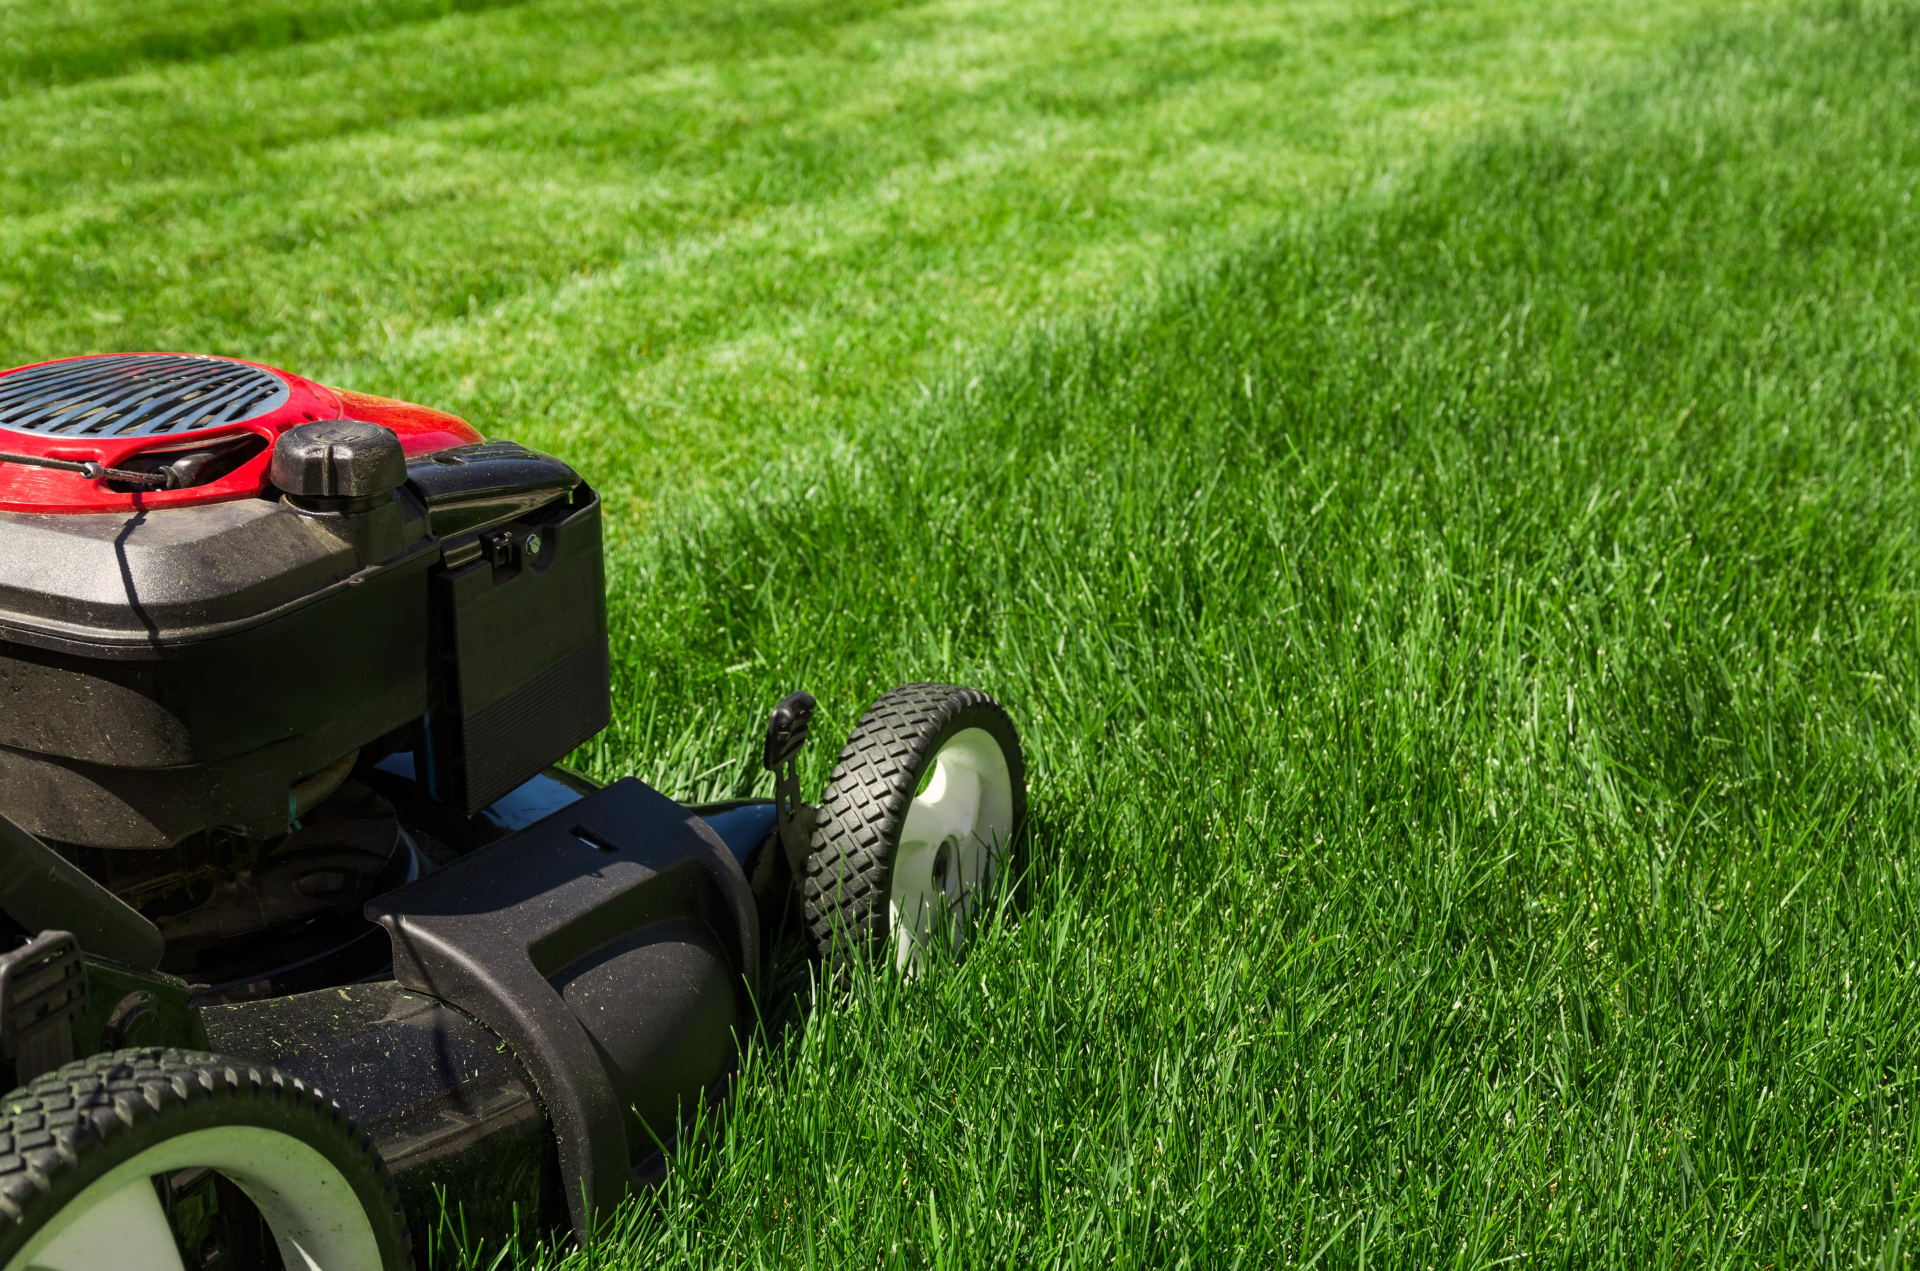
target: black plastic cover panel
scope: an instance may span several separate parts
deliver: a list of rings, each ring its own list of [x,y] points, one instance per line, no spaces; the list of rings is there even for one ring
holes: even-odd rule
[[[524,515],[565,495],[582,483],[577,473],[565,463],[510,441],[490,441],[438,451],[410,462],[406,477],[411,488],[427,509],[431,532],[444,539]]]
[[[402,986],[448,1001],[504,1038],[528,1070],[553,1125],[574,1228],[582,1233],[623,1199],[634,1181],[633,1114],[643,1102],[683,1107],[732,1067],[732,1037],[750,1023],[751,974],[758,965],[758,920],[746,878],[728,850],[693,812],[631,777],[605,787],[537,823],[369,904],[366,915],[386,927],[393,941],[394,977]]]
[[[158,648],[212,638],[241,627],[258,624],[394,561],[372,561],[345,518],[309,517],[283,503],[258,498],[151,512],[86,514],[0,512],[0,639],[97,656],[150,654]],[[425,546],[419,512],[397,502],[364,518],[392,520],[389,546]]]
[[[514,521],[497,549],[436,572],[432,583],[437,645],[442,657],[430,724],[429,785],[436,796],[472,816],[599,732],[611,718],[610,675],[599,503],[585,490],[577,507],[557,503],[534,516]]]

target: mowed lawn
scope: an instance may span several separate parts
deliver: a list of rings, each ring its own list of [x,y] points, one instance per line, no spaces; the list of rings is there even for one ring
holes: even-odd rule
[[[1137,284],[1177,258],[1578,85],[1720,0],[1473,0],[1444,4],[1357,0],[1133,0],[944,0],[0,0],[0,355],[10,363],[96,349],[178,347],[255,357],[363,389],[438,403],[522,440],[566,450],[635,516],[718,467],[746,479],[763,455],[897,407],[955,363],[1006,341],[1026,322],[1134,302]]]
[[[974,682],[1009,703],[1032,755],[1032,869],[966,953],[911,984],[868,978],[752,1047],[728,1113],[679,1154],[667,1183],[589,1248],[524,1247],[498,1266],[1878,1266],[1908,1261],[1919,1180],[1920,905],[1914,900],[1920,667],[1920,6],[1829,0],[1746,7],[1412,5],[630,8],[625,45],[587,30],[615,10],[431,5],[379,30],[371,7],[291,6],[177,31],[135,9],[20,41],[46,11],[5,2],[0,342],[21,357],[124,344],[205,344],[467,409],[495,432],[559,448],[621,495],[610,569],[617,721],[582,760],[692,798],[751,790],[757,718],[795,684],[823,698],[812,782],[865,701],[905,678]]]
[[[830,736],[890,682],[935,674],[990,686],[1011,702],[1035,754],[1034,848],[1024,907],[995,917],[969,955],[914,985],[866,984],[786,1045],[759,1048],[732,1112],[624,1236],[571,1263],[862,1266],[1878,1266],[1909,1260],[1920,1179],[1920,921],[1916,778],[1920,770],[1920,9],[1825,3],[1710,22],[1621,78],[1196,267],[1149,306],[1023,340],[976,375],[739,495],[702,494],[620,553],[621,701],[635,703],[600,759],[608,770],[646,756],[676,789],[744,787],[752,710],[793,682],[822,693]]]

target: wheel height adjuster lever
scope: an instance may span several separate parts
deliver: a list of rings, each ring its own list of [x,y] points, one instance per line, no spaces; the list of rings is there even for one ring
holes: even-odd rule
[[[818,811],[803,800],[797,768],[797,756],[805,744],[816,702],[806,691],[796,691],[781,700],[772,711],[768,721],[763,760],[765,768],[773,773],[778,835],[786,858],[796,878],[801,877]]]

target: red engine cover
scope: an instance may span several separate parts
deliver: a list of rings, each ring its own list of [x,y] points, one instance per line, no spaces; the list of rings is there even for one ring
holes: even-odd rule
[[[398,434],[408,457],[483,440],[479,433],[459,417],[417,405],[331,388],[281,370],[239,360],[197,355],[138,353],[89,355],[0,371],[0,453],[96,462],[118,469],[137,459],[255,436],[265,444],[236,468],[204,484],[159,491],[122,492],[73,472],[0,462],[0,510],[39,512],[102,512],[186,506],[260,495],[268,490],[267,472],[275,439],[287,429],[306,422],[348,417],[382,425]]]

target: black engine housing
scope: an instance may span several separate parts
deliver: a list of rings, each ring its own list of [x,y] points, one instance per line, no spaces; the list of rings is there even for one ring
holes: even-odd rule
[[[300,499],[282,495],[128,513],[0,513],[0,773],[0,813],[46,839],[95,848],[164,848],[211,829],[259,841],[288,833],[315,798],[315,774],[345,773],[396,751],[413,750],[433,798],[468,816],[600,731],[611,715],[599,497],[565,464],[512,443],[488,442],[441,451],[409,462],[396,489],[349,499]]]

